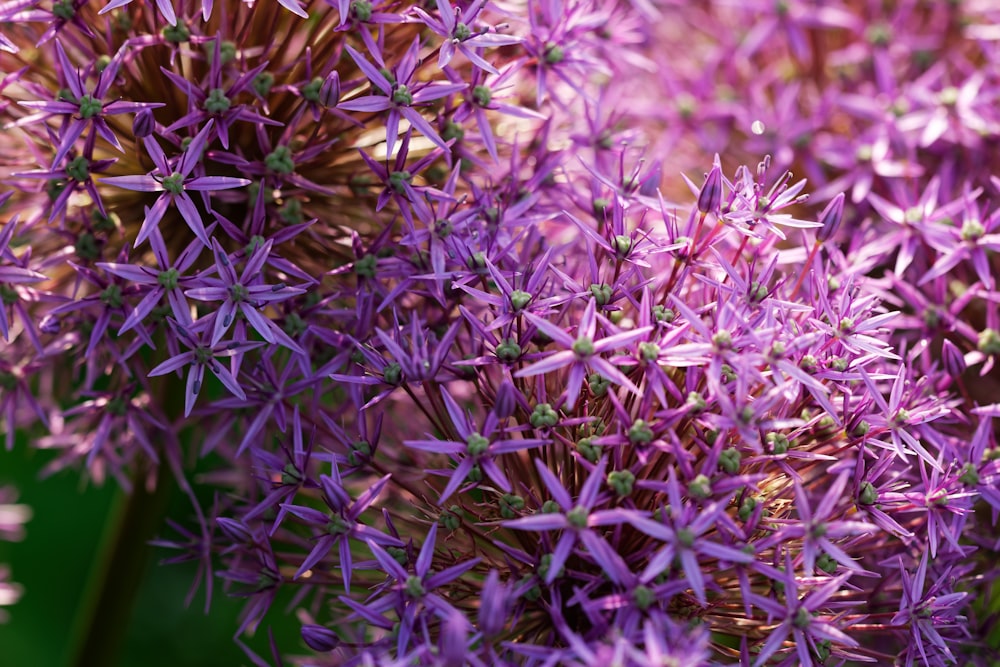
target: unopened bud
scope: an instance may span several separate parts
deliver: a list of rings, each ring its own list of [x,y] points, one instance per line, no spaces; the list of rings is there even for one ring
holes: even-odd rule
[[[302,625],[301,634],[304,643],[312,649],[318,652],[328,652],[334,650],[340,643],[340,639],[331,629],[318,625],[312,624]]]
[[[643,196],[650,197],[655,196],[662,179],[662,162],[657,161],[647,175],[642,181],[639,188],[639,194]]]
[[[819,230],[817,236],[817,242],[824,243],[836,234],[842,221],[845,197],[842,192],[832,200],[830,202],[823,211],[820,217],[820,222],[822,226]]]
[[[953,378],[960,376],[966,369],[966,364],[964,356],[958,347],[948,339],[945,339],[942,345],[942,357],[946,373]]]
[[[49,334],[55,334],[59,332],[60,326],[60,321],[58,317],[50,314],[44,317],[40,323],[39,329],[42,333]]]
[[[320,89],[319,97],[319,101],[323,106],[333,108],[339,103],[341,88],[339,74],[335,69],[325,78]]]
[[[718,213],[721,205],[722,191],[722,174],[720,166],[717,163],[707,175],[705,182],[698,196],[697,207],[702,214],[713,213]]]
[[[501,419],[505,419],[513,415],[517,405],[515,397],[515,388],[509,381],[505,381],[498,387],[494,404],[494,413]]]
[[[155,120],[151,109],[142,109],[136,114],[133,125],[133,132],[136,138],[145,138],[153,135],[155,124]]]

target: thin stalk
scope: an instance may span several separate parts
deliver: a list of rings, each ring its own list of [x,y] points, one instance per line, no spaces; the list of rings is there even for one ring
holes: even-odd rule
[[[121,490],[116,498],[113,519],[107,523],[98,556],[92,567],[83,601],[74,622],[73,649],[68,664],[72,667],[113,667],[116,663],[126,634],[135,600],[140,587],[150,550],[149,541],[165,513],[167,502],[175,485],[168,465],[164,463],[159,466],[155,490],[146,489],[146,467],[141,465],[132,479],[134,487],[130,495]]]

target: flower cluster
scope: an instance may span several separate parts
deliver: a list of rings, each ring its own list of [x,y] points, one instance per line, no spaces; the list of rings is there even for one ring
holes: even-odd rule
[[[96,482],[111,476],[127,489],[171,476],[191,496],[197,520],[157,540],[180,560],[198,560],[210,600],[213,577],[246,602],[238,636],[255,634],[291,598],[305,647],[274,644],[274,662],[309,665],[800,664],[988,664],[997,657],[994,602],[998,463],[994,359],[1000,354],[994,194],[996,53],[992,9],[933,2],[704,2],[557,0],[402,3],[377,0],[0,1],[1,47],[13,69],[0,71],[0,411],[10,447],[17,428],[56,453],[50,468],[80,467]],[[220,467],[206,479],[221,492],[211,507],[198,506],[188,466],[197,457]],[[625,90],[630,109],[611,110]]]

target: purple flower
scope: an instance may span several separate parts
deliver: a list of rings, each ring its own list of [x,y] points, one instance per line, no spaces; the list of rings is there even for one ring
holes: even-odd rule
[[[238,381],[223,365],[218,362],[217,357],[233,357],[260,346],[264,343],[246,341],[242,342],[233,341],[220,344],[211,344],[203,333],[197,338],[178,323],[171,321],[172,328],[189,349],[166,360],[158,365],[149,372],[150,377],[171,373],[189,366],[186,385],[184,416],[189,416],[203,385],[206,367],[234,396],[242,398],[247,397]]]
[[[145,192],[163,192],[146,214],[135,241],[136,247],[146,240],[163,217],[168,206],[172,203],[176,206],[191,230],[205,246],[211,246],[202,218],[189,192],[208,192],[242,187],[251,183],[249,179],[224,176],[192,176],[191,173],[201,159],[215,120],[211,118],[193,139],[172,167],[154,136],[144,138],[143,143],[156,166],[156,170],[141,176],[104,177],[101,182],[129,190]],[[208,196],[203,194],[202,201],[207,204]]]
[[[497,440],[492,439],[500,426],[500,419],[494,411],[488,414],[481,428],[477,428],[469,415],[463,411],[447,391],[441,393],[457,440],[408,440],[403,443],[407,446],[425,451],[447,454],[458,461],[457,468],[448,472],[450,479],[441,494],[437,504],[443,504],[464,482],[474,467],[478,467],[505,492],[512,491],[512,485],[495,459],[499,456],[543,446],[549,442],[543,439],[508,438]]]
[[[295,573],[297,579],[328,557],[332,547],[338,547],[339,561],[345,591],[349,592],[353,566],[350,539],[371,544],[400,547],[404,544],[399,540],[361,522],[360,517],[376,499],[389,480],[388,474],[359,495],[356,499],[352,499],[343,485],[338,466],[334,463],[330,475],[321,475],[319,479],[323,502],[331,512],[326,512],[310,507],[284,503],[280,507],[307,525],[320,531],[315,544]]]
[[[400,119],[404,118],[442,150],[448,151],[448,145],[421,114],[418,107],[460,91],[466,85],[437,82],[422,83],[414,79],[420,45],[419,39],[415,39],[394,72],[389,72],[389,78],[373,65],[361,54],[349,46],[345,47],[350,56],[372,84],[381,93],[348,99],[337,106],[340,110],[373,112],[388,111],[386,122],[386,154],[391,155],[395,147]],[[380,53],[372,53],[381,68],[385,69],[385,63]]]
[[[579,394],[588,368],[592,369],[606,379],[639,394],[639,389],[619,370],[607,360],[597,355],[612,351],[646,336],[652,328],[646,327],[630,331],[617,332],[595,340],[599,319],[596,313],[596,300],[591,299],[580,320],[575,339],[564,330],[539,316],[526,311],[525,316],[536,328],[565,349],[546,355],[540,360],[516,372],[514,377],[529,377],[547,373],[569,366],[569,371],[564,395],[566,408],[572,408]],[[611,325],[601,321],[602,327],[606,330],[612,329]]]
[[[603,556],[606,550],[601,536],[595,529],[604,526],[618,525],[633,520],[633,513],[621,509],[595,510],[607,461],[603,457],[590,473],[582,487],[578,499],[574,502],[569,493],[556,475],[552,473],[540,459],[535,459],[535,466],[546,488],[561,511],[547,512],[503,522],[506,528],[525,531],[546,532],[561,530],[562,534],[555,546],[544,577],[545,584],[551,584],[559,574],[579,540],[587,547],[592,557],[603,566],[610,564]],[[611,566],[604,570],[612,579],[617,578],[617,568]]]
[[[21,120],[20,124],[47,118],[53,115],[60,115],[65,118],[60,132],[60,142],[51,163],[60,164],[89,126],[120,152],[125,152],[105,117],[125,113],[130,113],[162,107],[163,103],[134,103],[118,100],[108,103],[105,100],[123,62],[125,51],[119,51],[99,73],[97,82],[90,92],[86,87],[86,77],[72,64],[61,43],[58,39],[55,43],[62,73],[69,90],[52,101],[23,101],[20,105],[39,111],[35,115]]]
[[[268,260],[272,245],[270,240],[255,248],[247,260],[241,274],[237,275],[230,256],[222,249],[217,240],[213,239],[212,246],[214,251],[216,268],[219,278],[204,278],[201,283],[209,283],[207,287],[196,287],[185,291],[185,296],[202,301],[222,301],[221,305],[215,313],[210,345],[216,346],[231,326],[237,314],[242,315],[250,325],[267,343],[280,344],[302,354],[301,348],[278,327],[258,310],[261,306],[286,300],[305,291],[299,288],[289,287],[282,283],[274,285],[260,284],[261,274]]]

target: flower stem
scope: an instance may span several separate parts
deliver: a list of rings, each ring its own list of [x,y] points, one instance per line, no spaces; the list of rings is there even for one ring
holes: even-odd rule
[[[75,620],[71,655],[68,664],[72,667],[114,667],[126,634],[133,606],[139,590],[150,549],[148,543],[165,512],[168,499],[175,485],[168,465],[160,464],[153,490],[147,488],[147,467],[140,464],[133,478],[134,487],[130,495],[121,490],[115,500],[112,517],[106,524],[100,551],[92,567],[83,599]]]

